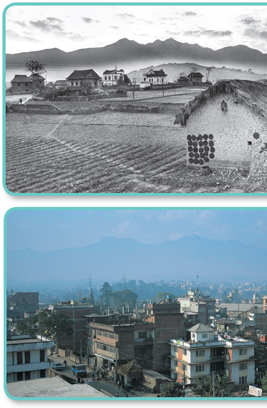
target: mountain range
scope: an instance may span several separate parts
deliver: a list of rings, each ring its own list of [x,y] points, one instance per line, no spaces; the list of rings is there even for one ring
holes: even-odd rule
[[[6,272],[7,280],[15,282],[51,281],[55,280],[64,282],[69,281],[87,279],[89,275],[96,279],[112,283],[120,280],[124,274],[130,279],[149,281],[164,280],[193,280],[198,275],[200,280],[216,283],[224,281],[241,282],[253,281],[258,282],[262,281],[266,278],[267,250],[265,249],[235,241],[226,241],[210,240],[193,235],[183,237],[178,240],[155,244],[144,244],[131,239],[104,238],[98,242],[82,248],[68,248],[43,253],[28,249],[8,251],[6,255]]]
[[[214,50],[210,48],[202,47],[196,44],[181,43],[171,38],[164,41],[157,40],[152,43],[142,44],[135,41],[124,38],[112,44],[102,47],[80,49],[66,53],[58,48],[12,54],[6,54],[6,64],[7,68],[12,68],[22,66],[30,60],[38,60],[48,67],[61,67],[65,66],[74,67],[102,67],[105,69],[112,69],[116,65],[120,68],[126,69],[128,67],[139,69],[147,65],[151,65],[160,64],[168,62],[189,62],[208,65],[221,66],[227,64],[234,68],[251,69],[257,70],[261,73],[266,72],[267,60],[267,55],[255,49],[242,45],[225,47],[218,50]]]

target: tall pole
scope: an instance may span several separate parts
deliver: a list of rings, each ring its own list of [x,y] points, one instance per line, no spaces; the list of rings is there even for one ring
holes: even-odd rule
[[[82,339],[80,339],[80,363],[82,363]]]
[[[214,371],[212,371],[212,376],[213,390],[213,399],[215,396],[215,392],[214,379]]]
[[[183,397],[185,397],[185,364],[182,365],[183,373]]]

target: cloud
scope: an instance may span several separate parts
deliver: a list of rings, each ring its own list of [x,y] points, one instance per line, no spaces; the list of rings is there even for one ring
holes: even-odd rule
[[[120,18],[129,18],[136,19],[136,18],[133,14],[125,13],[118,13],[116,16]]]
[[[88,17],[82,17],[82,19],[85,23],[89,24],[97,22],[99,22],[99,20],[95,20]]]
[[[119,28],[118,26],[110,26],[110,28],[118,30],[116,29],[120,29]]]
[[[200,36],[217,37],[222,37],[231,36],[232,34],[232,32],[228,30],[224,31],[220,31],[203,29],[204,30],[195,30],[187,31],[183,34],[189,36]]]
[[[120,235],[124,233],[128,228],[131,223],[130,221],[126,221],[122,223],[119,223],[117,227],[118,228],[113,229],[113,233],[117,234],[121,234]]]
[[[190,11],[186,12],[184,12],[183,15],[188,16],[196,16],[197,14],[197,13]]]
[[[262,39],[267,40],[267,31],[262,31],[250,28],[249,28],[244,31],[244,35],[249,37],[252,38]]]
[[[63,30],[62,25],[62,21],[59,19],[51,17],[48,17],[44,20],[30,21],[30,25],[45,32],[54,31],[56,30],[61,31]]]
[[[83,41],[86,39],[84,38],[88,38],[86,36],[74,33],[66,33],[67,39],[71,41]]]
[[[6,36],[10,39],[22,41],[32,42],[35,43],[39,43],[40,41],[34,37],[27,33],[20,34],[15,31],[11,30],[6,30]]]
[[[252,17],[245,17],[241,19],[241,22],[247,25],[249,25],[254,24],[259,22],[259,20],[257,20]]]
[[[169,240],[173,241],[176,240],[177,240],[184,236],[183,234],[176,232],[174,232],[169,235]]]

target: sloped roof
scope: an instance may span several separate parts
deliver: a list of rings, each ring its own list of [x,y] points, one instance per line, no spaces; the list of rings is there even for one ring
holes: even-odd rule
[[[142,375],[142,369],[139,365],[135,359],[128,363],[121,366],[115,369],[117,373],[121,374],[121,375],[133,378],[140,378]]]
[[[39,74],[37,73],[32,73],[29,77],[29,78],[34,79],[43,79],[44,81],[45,78]]]
[[[204,77],[204,75],[203,75],[199,72],[193,72],[189,74],[188,77]]]
[[[206,103],[211,99],[219,95],[223,97],[227,95],[232,95],[236,103],[244,105],[261,117],[267,117],[267,84],[260,81],[239,80],[221,80],[198,94],[181,108],[182,116],[189,115],[193,112],[200,106]]]
[[[87,69],[89,70],[75,70],[71,73],[69,77],[67,77],[68,80],[77,79],[99,78],[100,79],[99,75],[92,69]]]
[[[165,76],[163,77],[167,76],[163,70],[163,69],[159,70],[150,70],[148,73],[144,74],[144,75],[148,77],[161,76]]]
[[[111,74],[113,73],[115,74],[123,72],[124,74],[124,70],[122,69],[115,69],[111,70],[108,70],[104,71],[103,75],[107,74]]]
[[[189,329],[188,330],[189,332],[200,333],[211,332],[215,332],[215,330],[201,323],[195,325]]]
[[[15,75],[15,77],[10,81],[13,82],[31,82],[33,81],[29,78],[31,77],[27,77],[27,75]]]

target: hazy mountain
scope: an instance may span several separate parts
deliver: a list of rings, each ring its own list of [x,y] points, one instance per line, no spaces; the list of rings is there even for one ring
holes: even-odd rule
[[[235,241],[224,241],[210,240],[193,235],[184,237],[175,241],[170,241],[159,244],[143,244],[130,239],[105,238],[98,242],[82,248],[71,248],[42,253],[31,250],[19,250],[7,252],[7,278],[13,281],[37,281],[60,280],[64,282],[75,279],[88,279],[89,275],[98,280],[113,282],[120,280],[124,274],[130,279],[140,279],[145,281],[179,279],[194,279],[198,274],[200,279],[213,282],[228,281],[262,281],[266,276],[266,270],[267,250]]]
[[[264,54],[259,51],[242,45],[231,47],[226,47],[216,51],[209,48],[202,47],[196,44],[181,43],[171,38],[165,41],[157,40],[152,43],[140,44],[135,41],[123,39],[104,47],[82,49],[70,52],[65,52],[56,48],[30,52],[26,52],[14,54],[6,54],[6,60],[7,68],[10,68],[22,66],[30,60],[38,60],[47,66],[58,67],[56,66],[83,67],[104,67],[108,70],[116,65],[123,68],[136,66],[136,69],[140,69],[144,64],[152,65],[170,62],[192,62],[204,64],[221,66],[227,64],[233,67],[237,67],[245,69],[254,69],[260,72],[266,72],[267,60],[267,54]]]

